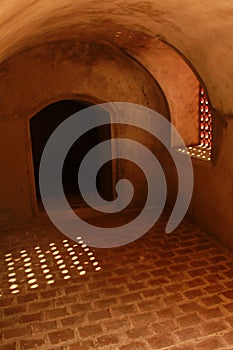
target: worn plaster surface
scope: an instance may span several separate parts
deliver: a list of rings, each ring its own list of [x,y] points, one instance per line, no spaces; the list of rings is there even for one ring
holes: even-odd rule
[[[232,83],[233,79],[232,56],[233,49],[232,44],[233,35],[232,26],[233,3],[226,0],[219,1],[215,0],[207,4],[200,0],[193,2],[182,0],[166,0],[162,2],[158,0],[143,1],[125,0],[102,1],[84,0],[75,1],[69,0],[59,0],[55,2],[26,0],[21,1],[13,0],[5,1],[1,0],[0,20],[1,24],[0,31],[1,42],[0,49],[0,57],[2,61],[17,51],[45,41],[70,36],[88,39],[104,39],[127,46],[135,46],[148,35],[161,38],[175,47],[186,57],[195,68],[207,86],[214,107],[227,113],[233,112],[232,97]],[[120,41],[123,34],[124,39]],[[135,39],[139,35],[140,39]]]

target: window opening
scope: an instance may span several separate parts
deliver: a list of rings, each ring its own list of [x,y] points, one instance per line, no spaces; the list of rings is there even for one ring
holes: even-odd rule
[[[197,145],[187,147],[187,151],[181,148],[177,149],[182,153],[188,153],[192,157],[204,160],[209,161],[211,160],[212,140],[212,113],[209,101],[206,93],[203,87],[200,85],[199,96],[199,144]]]

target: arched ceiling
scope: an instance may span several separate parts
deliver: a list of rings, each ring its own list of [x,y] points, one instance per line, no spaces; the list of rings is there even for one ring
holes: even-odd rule
[[[233,51],[233,1],[225,0],[213,0],[206,2],[199,0],[150,0],[146,1],[124,0],[58,0],[54,1],[42,0],[0,0],[0,58],[1,62],[17,52],[46,41],[75,37],[82,40],[110,41],[123,48],[141,46],[152,37],[157,37],[172,45],[184,55],[201,77],[208,90],[212,104],[215,108],[226,114],[233,114],[233,67],[232,63]]]

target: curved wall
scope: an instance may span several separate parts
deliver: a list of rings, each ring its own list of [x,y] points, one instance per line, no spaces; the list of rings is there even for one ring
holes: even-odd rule
[[[0,186],[2,214],[3,220],[10,221],[14,215],[9,209],[13,202],[18,214],[22,216],[31,212],[35,205],[30,194],[25,179],[30,180],[27,173],[31,171],[29,165],[18,171],[22,164],[30,164],[31,160],[27,160],[22,154],[29,154],[30,137],[27,123],[21,120],[31,116],[47,104],[63,98],[81,98],[98,102],[102,102],[102,95],[89,96],[89,88],[76,96],[77,87],[66,89],[64,87],[52,94],[54,87],[53,83],[55,67],[66,70],[68,78],[73,74],[75,63],[70,50],[59,50],[58,54],[53,54],[53,45],[46,44],[47,48],[43,53],[35,50],[35,55],[29,50],[24,60],[23,50],[45,43],[73,38],[77,42],[108,42],[134,55],[148,70],[150,74],[146,73],[143,68],[131,61],[132,66],[136,64],[142,75],[136,75],[134,82],[137,86],[128,84],[132,79],[132,73],[128,64],[127,73],[121,75],[120,83],[114,93],[117,98],[123,98],[123,93],[131,101],[148,105],[141,89],[141,79],[143,74],[143,84],[150,90],[147,84],[154,84],[151,75],[156,73],[149,64],[152,58],[147,56],[146,51],[152,40],[160,39],[172,46],[186,58],[206,87],[213,107],[214,122],[213,163],[205,163],[194,160],[195,182],[195,190],[190,212],[197,224],[229,246],[233,247],[233,188],[232,184],[233,172],[233,145],[232,141],[233,119],[233,68],[232,63],[233,45],[233,27],[232,23],[233,3],[227,0],[212,1],[207,4],[200,0],[189,2],[185,0],[153,0],[141,1],[127,0],[123,2],[116,0],[109,1],[83,0],[59,0],[55,2],[27,0],[4,0],[1,4],[0,18],[1,26],[0,62],[6,62],[0,67],[1,83],[0,111],[1,135],[0,143],[2,150],[7,151],[8,157],[2,156],[2,171]],[[104,68],[104,64],[96,63],[96,59],[104,53],[96,48],[92,57],[82,56],[87,61],[88,71],[84,77],[93,88],[97,82],[90,81],[89,77],[92,71],[104,83],[103,93],[112,100],[110,81],[103,75],[106,68],[110,69],[114,64],[112,60],[110,65]],[[40,91],[43,101],[34,86],[35,82],[43,87]],[[63,78],[56,75],[56,86],[61,86]],[[29,66],[34,59],[33,70],[27,70],[24,66]],[[154,97],[151,91],[149,103],[153,106]],[[12,160],[15,156],[15,149],[18,153],[16,165]],[[18,53],[17,64],[12,56]],[[16,177],[16,184],[12,183],[13,173]],[[24,202],[24,208],[20,207],[19,199]],[[30,91],[29,97],[20,91]],[[45,63],[47,54],[51,63]],[[123,80],[125,89],[120,93]],[[169,91],[165,91],[169,103]],[[100,73],[95,71],[95,66],[100,69]],[[115,72],[120,74],[116,65]],[[83,68],[85,62],[79,62]],[[115,53],[114,49],[107,54]],[[32,85],[32,75],[35,81]],[[5,184],[11,184],[11,188]],[[95,65],[91,64],[92,59]]]
[[[49,103],[64,99],[73,99],[97,103],[104,102],[125,101],[147,106],[170,118],[167,103],[160,88],[150,74],[134,61],[115,47],[108,44],[92,42],[80,42],[70,41],[46,44],[27,51],[11,58],[1,66],[0,75],[1,84],[0,89],[0,148],[5,151],[1,153],[0,193],[1,201],[0,208],[2,216],[6,222],[10,218],[11,223],[27,222],[36,211],[36,200],[33,173],[29,124],[29,118]],[[130,133],[130,129],[112,128],[112,137],[127,137]],[[115,172],[115,178],[120,177],[127,172],[125,167],[119,167]],[[136,186],[140,194],[140,188],[145,185],[140,175],[136,180]],[[127,170],[128,176],[132,176],[132,169]],[[147,144],[150,149],[155,146]]]
[[[136,47],[143,44],[149,38],[154,37],[161,38],[182,53],[200,75],[209,92],[212,104],[216,109],[227,114],[233,113],[232,91],[233,87],[233,72],[232,61],[233,49],[232,45],[233,37],[232,23],[233,3],[228,0],[213,0],[207,4],[201,0],[196,0],[192,2],[185,0],[151,0],[143,1],[127,0],[123,1],[115,0],[110,1],[86,0],[58,0],[49,2],[45,0],[8,0],[3,0],[1,4],[0,19],[1,24],[0,33],[1,40],[0,49],[0,62],[20,51],[47,41],[59,40],[73,37],[88,41],[107,40],[125,48]]]

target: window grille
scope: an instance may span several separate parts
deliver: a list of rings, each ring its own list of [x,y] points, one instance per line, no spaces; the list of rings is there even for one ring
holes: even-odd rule
[[[200,145],[201,147],[210,148],[211,150],[212,144],[212,115],[209,103],[207,96],[203,87],[200,88],[199,106],[200,120],[199,125],[199,129]]]

